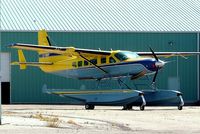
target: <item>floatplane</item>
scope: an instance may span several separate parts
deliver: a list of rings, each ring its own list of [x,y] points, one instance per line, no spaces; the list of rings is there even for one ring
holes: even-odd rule
[[[72,47],[66,47],[52,46],[47,33],[45,30],[40,30],[38,33],[38,45],[31,44],[15,43],[10,45],[10,47],[18,49],[18,55],[19,61],[15,62],[12,62],[12,65],[19,65],[20,69],[25,69],[29,66],[34,66],[39,68],[46,73],[50,73],[56,75],[62,76],[68,78],[72,78],[82,80],[94,80],[98,82],[109,79],[112,79],[117,81],[119,85],[123,85],[127,88],[114,89],[110,90],[85,90],[81,91],[77,90],[65,90],[47,89],[47,86],[42,87],[44,92],[67,97],[73,98],[83,102],[86,109],[93,109],[97,105],[112,105],[123,106],[123,109],[131,109],[134,104],[139,103],[140,107],[140,110],[144,110],[146,105],[146,104],[163,102],[164,101],[174,99],[178,99],[178,109],[181,110],[184,104],[181,92],[174,90],[158,90],[155,85],[157,75],[160,69],[164,67],[167,62],[159,59],[159,57],[187,56],[192,55],[199,55],[199,52],[154,52],[151,47],[149,52],[135,52],[118,50],[114,51],[107,51],[88,49],[84,49]],[[135,90],[128,86],[122,79],[122,78],[126,77],[134,80],[147,75],[154,75],[152,81],[152,90],[142,90],[144,91]],[[26,59],[23,53],[23,50],[35,51],[38,52],[39,60],[38,62],[26,62]]]

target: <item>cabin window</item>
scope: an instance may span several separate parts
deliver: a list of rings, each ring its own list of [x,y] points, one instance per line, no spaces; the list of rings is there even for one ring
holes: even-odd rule
[[[97,59],[94,59],[90,60],[90,62],[96,65],[97,63]]]
[[[138,58],[139,56],[139,55],[133,52],[126,51],[124,52],[119,52],[115,54],[115,57],[121,61],[123,61],[129,59]]]
[[[78,61],[78,67],[81,67],[82,65],[82,61]]]
[[[102,65],[103,64],[106,63],[106,57],[102,57],[101,60]]]
[[[76,62],[72,62],[72,66],[75,67],[76,67]]]
[[[84,66],[87,66],[89,64],[88,61],[84,61]]]
[[[116,62],[114,58],[112,57],[110,57],[109,60],[110,63],[115,63]]]

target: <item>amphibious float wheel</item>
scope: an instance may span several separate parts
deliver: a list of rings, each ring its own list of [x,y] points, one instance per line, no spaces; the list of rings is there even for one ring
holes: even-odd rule
[[[183,108],[183,106],[179,105],[178,108],[178,110],[182,110]]]
[[[132,105],[128,105],[127,108],[128,110],[132,110]]]
[[[132,109],[132,105],[124,105],[122,110],[131,110]]]
[[[90,104],[86,104],[85,107],[86,110],[93,110],[95,106]]]
[[[182,110],[184,105],[184,101],[182,97],[182,94],[181,93],[176,95],[180,98],[180,104],[178,106],[178,110]]]
[[[123,110],[127,110],[127,105],[124,105],[122,109]]]
[[[145,108],[145,106],[143,105],[142,106],[141,104],[140,109],[142,112]]]

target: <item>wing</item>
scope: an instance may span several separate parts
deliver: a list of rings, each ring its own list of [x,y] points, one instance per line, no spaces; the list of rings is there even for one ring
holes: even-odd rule
[[[80,53],[83,54],[96,54],[105,55],[109,55],[112,53],[109,51],[94,50],[92,49],[83,49],[71,47],[65,47],[49,46],[45,46],[30,44],[14,43],[15,44],[11,44],[10,47],[13,48],[28,50],[33,51],[43,51],[49,53],[67,54],[69,53],[73,55],[79,55]]]
[[[90,54],[109,55],[112,53],[109,51],[105,51],[89,49],[83,49],[71,47],[67,47],[49,46],[43,46],[31,44],[13,43],[15,44],[10,45],[11,48],[24,49],[24,50],[39,51],[43,51],[49,53],[67,54],[77,55],[84,54]],[[153,52],[159,57],[164,57],[166,58],[176,56],[185,56],[196,55],[200,55],[200,52]],[[138,55],[148,57],[153,57],[152,53],[150,52],[136,52]]]
[[[16,44],[11,44],[10,47],[13,48],[26,50],[35,51],[43,51],[49,53],[55,53],[62,54],[72,51],[70,52],[74,52],[74,47],[65,47],[49,46],[43,46],[39,45],[29,44],[15,43]]]
[[[162,57],[167,58],[175,56],[183,56],[181,57],[195,55],[200,55],[200,52],[153,52],[155,53],[157,57]],[[149,57],[153,57],[153,54],[150,52],[138,52],[136,53],[140,56]]]

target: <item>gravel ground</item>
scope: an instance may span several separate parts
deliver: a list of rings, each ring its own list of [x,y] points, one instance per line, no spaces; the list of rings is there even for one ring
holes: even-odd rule
[[[83,106],[63,105],[3,105],[2,125],[0,127],[0,134],[40,134],[44,133],[53,134],[65,134],[69,133],[82,134],[144,134],[153,134],[157,133],[168,134],[178,134],[182,133],[187,134],[191,133],[198,134],[200,133],[200,107],[184,107],[184,109],[180,111],[175,107],[146,107],[145,111],[140,111],[138,107],[133,107],[133,110],[125,111],[120,110],[123,107],[106,107],[100,106],[93,110],[85,110]]]

